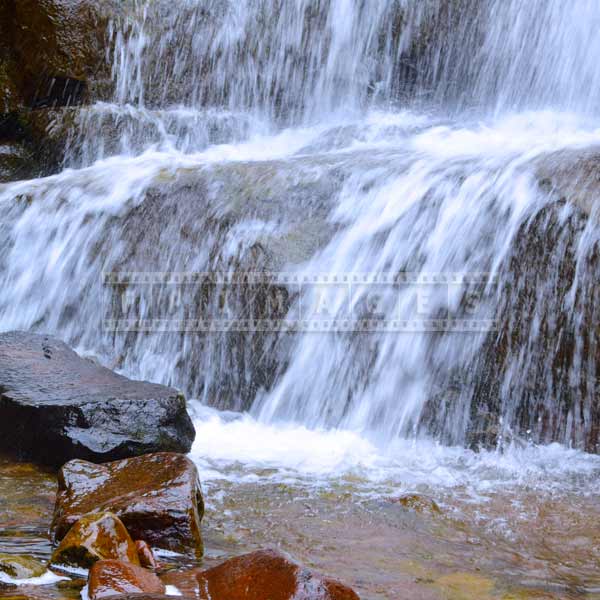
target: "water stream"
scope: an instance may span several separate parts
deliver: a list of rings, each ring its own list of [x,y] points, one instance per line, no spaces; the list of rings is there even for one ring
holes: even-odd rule
[[[126,19],[112,22],[114,98],[71,112],[69,148],[61,174],[0,186],[0,329],[46,330],[129,375],[176,386],[186,392],[196,416],[198,437],[193,453],[207,482],[328,487],[350,481],[351,497],[373,500],[416,488],[441,497],[476,520],[489,509],[494,535],[516,540],[532,494],[547,498],[594,497],[600,466],[595,455],[600,417],[597,405],[596,272],[598,267],[597,158],[600,148],[599,2],[592,0],[181,0],[134,3]],[[106,320],[187,322],[208,316],[219,324],[217,333],[115,331]],[[549,581],[591,594],[598,586],[584,557],[569,571],[533,573],[522,580]],[[231,327],[231,320],[276,319],[264,309],[274,292],[285,294],[278,321],[294,321],[301,331]],[[269,273],[276,286],[226,285],[220,278],[242,273]],[[497,493],[514,508],[514,520],[500,521]],[[370,331],[355,331],[368,320]]]

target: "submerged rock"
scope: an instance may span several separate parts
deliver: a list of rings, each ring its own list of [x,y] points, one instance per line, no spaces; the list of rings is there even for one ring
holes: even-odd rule
[[[227,561],[216,567],[200,573],[197,577],[199,586],[199,597],[203,600],[287,600],[358,600],[358,596],[353,590],[334,580],[324,578],[293,562],[283,555],[271,550],[263,550],[244,555]]]
[[[164,585],[156,575],[145,569],[130,563],[126,563],[116,560],[103,560],[95,564],[90,571],[88,585],[88,593],[90,600],[94,600],[126,593],[163,593],[167,590]]]
[[[168,600],[173,598],[173,594],[167,595],[163,594],[147,593],[128,593],[124,594],[121,594],[111,597],[111,600]],[[176,596],[181,600],[196,600],[195,598],[187,596]]]
[[[438,504],[432,499],[426,496],[414,493],[409,494],[405,494],[398,497],[389,498],[389,502],[399,505],[407,509],[412,510],[418,513],[425,513],[440,514],[441,510]]]
[[[192,422],[186,411],[185,398],[174,389],[150,383],[133,381],[80,357],[64,343],[51,337],[26,333],[13,332],[0,335],[0,449],[56,466],[74,458],[102,461],[111,460],[158,451],[188,452],[195,436]]]
[[[202,551],[200,524],[204,511],[203,500],[196,467],[188,458],[179,454],[157,453],[102,465],[98,465],[78,460],[67,463],[61,470],[59,476],[59,490],[51,530],[54,540],[62,540],[72,525],[88,512],[109,511],[118,515],[133,538],[142,540],[155,547],[200,555]]]
[[[32,557],[28,556],[13,555],[7,554],[0,554],[0,572],[4,573],[13,578],[18,579],[27,579],[42,576],[45,572],[47,567]]]
[[[127,530],[119,518],[111,513],[98,513],[84,516],[72,526],[52,556],[51,563],[55,565],[89,568],[97,561],[107,559],[114,559],[140,565],[137,549]]]

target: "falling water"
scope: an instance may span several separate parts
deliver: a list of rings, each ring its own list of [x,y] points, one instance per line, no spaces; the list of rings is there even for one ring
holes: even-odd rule
[[[593,163],[600,140],[600,73],[598,69],[600,4],[595,0],[371,0],[182,0],[134,4],[126,16],[111,23],[113,97],[65,115],[70,143],[62,174],[0,186],[2,289],[0,293],[0,328],[49,330],[129,374],[178,386],[207,406],[249,411],[259,423],[350,430],[381,445],[427,435],[445,443],[474,446],[556,441],[595,451],[598,439],[595,288],[598,254]],[[208,334],[114,332],[103,327],[106,295],[103,273],[233,273],[241,271],[338,276],[342,286],[310,286],[302,298],[285,282],[287,317],[300,314],[302,301],[316,307],[326,287],[330,320],[346,320],[350,305],[366,307],[376,285],[384,301],[362,315],[388,324],[394,331],[297,333],[230,331]],[[225,290],[218,282],[210,287],[180,286],[184,302],[172,303],[170,287],[122,285],[125,318],[187,319],[200,305],[219,306]],[[261,318],[261,291],[235,289],[231,318]],[[459,332],[425,323],[469,320],[488,324]],[[468,298],[477,292],[476,317],[467,311]],[[428,300],[426,312],[417,311],[425,287]]]

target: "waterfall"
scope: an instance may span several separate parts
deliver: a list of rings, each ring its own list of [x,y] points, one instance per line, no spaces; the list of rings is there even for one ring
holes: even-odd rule
[[[559,442],[596,452],[598,436],[595,282],[598,267],[597,182],[594,165],[600,143],[599,3],[595,0],[190,0],[136,2],[109,27],[112,92],[101,102],[69,111],[69,146],[63,171],[56,176],[0,185],[0,270],[0,328],[48,330],[131,375],[174,385],[202,403],[223,409],[245,410],[265,423],[294,422],[311,428],[351,428],[384,443],[426,435],[448,444],[493,445],[508,441]],[[220,321],[272,319],[264,310],[279,293],[285,298],[280,320],[296,321],[302,330],[240,328],[214,332],[118,332],[102,324],[109,318],[179,322],[217,314]],[[272,286],[231,285],[212,275],[233,276],[240,273],[287,273]],[[148,274],[151,283],[127,278],[118,274]],[[316,322],[316,332],[301,328],[304,321]],[[369,331],[356,331],[357,322],[370,322]],[[201,279],[178,280],[186,273]]]

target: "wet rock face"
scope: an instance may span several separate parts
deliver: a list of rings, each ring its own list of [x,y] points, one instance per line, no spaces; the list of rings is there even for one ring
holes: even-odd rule
[[[42,576],[46,570],[46,566],[32,557],[28,556],[20,556],[4,554],[0,554],[0,572],[4,573],[13,578],[18,579],[25,579]]]
[[[77,105],[102,96],[107,91],[101,92],[110,76],[106,58],[108,54],[107,26],[109,18],[119,16],[122,3],[112,0],[1,0],[0,5],[0,144],[10,142],[22,144],[34,158],[28,170],[8,172],[0,163],[0,182],[51,174],[59,168],[65,150],[64,143],[57,144],[49,128],[38,126],[40,119],[46,122],[52,109]]]
[[[112,597],[112,600],[167,600],[174,597],[171,595],[160,594],[150,593],[135,593],[131,594],[127,593],[125,594],[121,594]],[[180,596],[176,596],[181,600],[196,600],[195,598]]]
[[[72,526],[53,554],[51,560],[51,564],[78,567],[89,568],[97,561],[105,559],[115,559],[128,562],[136,565],[140,564],[136,547],[125,527],[118,517],[111,513],[99,513],[84,516]]]
[[[23,144],[17,144],[13,143],[7,144],[0,143],[0,184],[11,181],[25,178],[31,170],[31,163],[32,159],[31,155]]]
[[[474,447],[509,442],[548,444],[557,441],[591,453],[600,451],[600,407],[597,400],[600,389],[597,375],[600,371],[600,308],[600,294],[597,283],[600,272],[600,248],[596,232],[595,216],[591,218],[577,206],[561,199],[547,205],[521,227],[506,266],[510,276],[502,290],[497,311],[498,331],[488,337],[474,372],[469,436]]]
[[[502,447],[513,442],[518,445],[559,443],[592,453],[600,453],[600,326],[600,291],[597,284],[600,277],[600,237],[598,233],[598,179],[600,151],[595,148],[554,153],[540,158],[535,166],[539,190],[549,196],[519,226],[500,271],[504,276],[495,298],[495,330],[486,335],[479,355],[432,396],[422,416],[423,429],[449,444],[467,444],[473,449]]]
[[[79,460],[68,462],[59,472],[59,490],[51,530],[54,540],[62,540],[72,525],[88,512],[109,511],[117,515],[123,522],[133,539],[142,540],[154,547],[198,555],[202,554],[202,544],[200,524],[204,509],[197,469],[188,458],[179,454],[157,453],[101,465],[97,465]]]
[[[114,560],[103,560],[95,564],[89,572],[88,593],[90,600],[96,600],[102,598],[129,593],[151,593],[164,594],[165,586],[156,575],[138,566]]]
[[[0,27],[6,41],[7,51],[17,68],[14,72],[23,102],[29,106],[63,106],[79,103],[85,95],[89,79],[100,72],[105,62],[106,9],[111,5],[108,1],[94,2],[87,0],[5,0],[5,5],[0,17]]]
[[[26,333],[13,332],[0,335],[0,446],[3,450],[56,466],[76,457],[99,462],[159,451],[189,452],[194,438],[194,428],[186,409],[185,398],[174,389],[145,382],[135,382],[80,357],[65,344],[51,337]]]
[[[141,566],[145,568],[154,569],[158,568],[158,564],[151,548],[145,541],[141,540],[137,540],[135,544],[137,552]]]
[[[201,600],[263,600],[267,598],[271,600],[358,600],[357,594],[349,588],[336,581],[320,577],[311,571],[296,564],[283,555],[266,549],[232,559],[212,569],[203,572],[198,575],[199,592]]]

